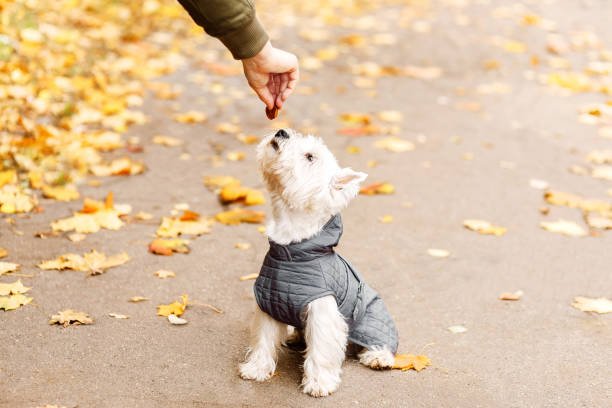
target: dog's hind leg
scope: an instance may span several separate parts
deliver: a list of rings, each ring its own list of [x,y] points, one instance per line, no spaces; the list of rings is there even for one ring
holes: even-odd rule
[[[264,381],[270,378],[274,373],[276,366],[277,354],[277,350],[286,333],[286,325],[275,320],[256,306],[255,314],[251,329],[251,342],[247,354],[246,361],[241,364],[239,368],[240,376],[244,379],[260,381]]]
[[[334,392],[339,387],[342,367],[345,356],[347,341],[348,326],[338,309],[335,298],[331,296],[326,296],[311,302],[308,306],[306,313],[305,338],[306,342],[306,356],[304,364],[303,392],[316,397],[326,396]]]

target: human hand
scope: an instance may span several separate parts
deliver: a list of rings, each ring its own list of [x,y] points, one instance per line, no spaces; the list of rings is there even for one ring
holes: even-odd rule
[[[244,72],[246,78],[250,86],[264,103],[269,110],[276,108],[281,109],[284,103],[295,88],[299,79],[299,74],[298,61],[296,56],[288,52],[273,47],[268,41],[261,51],[253,57],[242,60]]]

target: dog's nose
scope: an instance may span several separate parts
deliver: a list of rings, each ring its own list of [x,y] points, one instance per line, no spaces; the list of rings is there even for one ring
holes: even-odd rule
[[[284,129],[279,129],[275,135],[276,139],[277,138],[289,139],[290,136],[289,135]]]

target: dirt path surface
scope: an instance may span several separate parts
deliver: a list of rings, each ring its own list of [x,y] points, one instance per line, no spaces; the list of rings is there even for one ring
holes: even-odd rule
[[[111,190],[117,202],[154,215],[151,221],[129,223],[117,231],[101,230],[76,243],[61,235],[40,240],[33,235],[81,207],[81,201],[66,203],[41,198],[42,214],[4,215],[14,223],[1,222],[0,243],[10,255],[2,261],[17,262],[34,302],[13,311],[0,312],[0,406],[139,407],[606,407],[612,402],[612,331],[609,315],[585,313],[570,306],[575,296],[608,297],[612,296],[612,232],[588,228],[579,209],[546,204],[543,191],[530,186],[530,179],[544,180],[555,190],[611,202],[611,181],[580,174],[599,165],[585,160],[590,151],[611,149],[612,51],[609,5],[607,1],[534,1],[510,7],[506,1],[446,1],[386,5],[370,9],[336,6],[319,9],[319,2],[261,2],[257,8],[276,45],[299,54],[303,66],[301,87],[275,122],[266,120],[263,107],[249,92],[237,67],[212,38],[197,46],[176,72],[157,80],[183,88],[175,100],[160,99],[147,91],[142,108],[149,122],[130,127],[124,138],[139,137],[142,153],[114,152],[107,157],[129,156],[147,164],[143,175],[100,178],[101,186],[79,185],[80,195],[101,199]],[[331,397],[316,400],[300,393],[302,355],[286,350],[281,354],[276,376],[262,384],[242,381],[236,367],[244,356],[253,304],[252,281],[239,281],[241,276],[258,271],[268,243],[255,224],[213,225],[211,233],[191,240],[191,253],[162,257],[146,251],[161,220],[180,202],[207,217],[224,210],[214,193],[202,186],[203,175],[234,175],[246,186],[262,189],[255,165],[254,147],[216,129],[220,123],[235,123],[244,134],[262,135],[282,125],[321,135],[342,164],[369,173],[369,182],[386,181],[395,185],[395,195],[359,196],[343,214],[345,231],[339,250],[382,295],[399,328],[401,352],[428,355],[433,365],[420,372],[372,372],[350,359],[345,363],[341,388]],[[82,254],[93,249],[112,255],[125,250],[132,260],[95,277],[72,271],[41,271],[35,264],[71,252]],[[183,315],[190,323],[179,327],[156,315],[156,305],[175,301],[185,292],[194,302]],[[63,328],[47,324],[51,315],[68,308],[86,311],[95,324]],[[562,218],[578,223],[590,236],[571,237],[542,230],[539,223]],[[486,236],[462,227],[464,219],[484,219],[508,229],[503,236]],[[415,144],[414,151],[394,153],[372,146],[388,132]],[[603,72],[586,74],[591,88],[575,93],[576,77],[555,86],[553,73],[597,71],[596,60]],[[362,124],[342,123],[338,116],[349,111],[370,115],[374,136],[349,136],[337,132],[367,133]],[[174,112],[205,111],[207,122],[187,125],[172,120]],[[182,147],[166,147],[151,142],[159,133],[184,140]],[[376,114],[389,110],[401,112],[400,122],[382,121]],[[518,302],[499,301],[500,292],[524,291]],[[426,252],[433,247],[450,251],[448,258],[434,258]],[[176,272],[176,278],[160,279],[152,274],[160,268]],[[244,161],[226,160],[227,152],[246,152]],[[596,103],[600,112],[581,114],[581,108]],[[129,304],[128,299],[139,294],[151,300]],[[461,324],[468,331],[456,334],[447,328]],[[110,318],[109,312],[130,315],[128,320]],[[211,304],[223,311],[222,315],[196,303]],[[238,241],[251,244],[245,251],[233,247]],[[385,214],[394,217],[391,223],[379,222]],[[2,283],[14,281],[9,274],[0,277]],[[349,146],[359,146],[360,153],[349,153]]]

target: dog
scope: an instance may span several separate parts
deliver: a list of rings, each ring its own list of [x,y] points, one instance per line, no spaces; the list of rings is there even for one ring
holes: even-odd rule
[[[320,138],[309,135],[302,135],[290,129],[282,129],[263,139],[257,148],[257,160],[272,203],[272,218],[267,227],[270,247],[253,288],[257,304],[251,330],[251,339],[246,359],[239,367],[240,376],[244,379],[262,381],[269,379],[275,372],[278,347],[288,341],[305,340],[306,346],[302,387],[304,393],[317,397],[328,396],[339,388],[346,349],[349,343],[361,348],[358,356],[360,363],[374,369],[392,368],[398,343],[398,334],[394,323],[382,300],[374,290],[365,283],[357,271],[343,258],[334,251],[342,233],[341,211],[359,192],[359,186],[366,179],[367,174],[340,167],[333,155]]]

